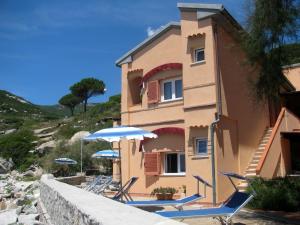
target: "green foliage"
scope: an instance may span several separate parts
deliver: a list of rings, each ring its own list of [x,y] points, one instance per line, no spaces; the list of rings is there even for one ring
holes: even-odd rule
[[[300,63],[300,44],[296,43],[292,44],[288,44],[284,46],[283,47],[284,55],[286,55],[286,59],[283,60],[282,64],[283,66],[293,64]]]
[[[251,66],[255,66],[259,71],[259,76],[252,81],[254,88],[254,92],[258,100],[277,99],[279,94],[279,87],[286,81],[283,79],[282,66],[284,64],[290,64],[289,57],[284,50],[284,46],[289,43],[297,37],[297,28],[299,24],[299,9],[296,5],[297,0],[252,0],[253,7],[249,8],[254,10],[252,10],[248,19],[248,24],[247,31],[249,32],[242,35],[242,43],[247,55],[248,62]]]
[[[86,110],[87,102],[90,97],[104,94],[105,90],[105,85],[103,81],[93,78],[84,78],[86,79],[82,79],[80,82],[76,83],[70,87],[71,93],[84,101],[84,112],[86,112]]]
[[[54,172],[60,170],[65,170],[66,174],[73,174],[77,172],[80,172],[81,148],[80,142],[77,142],[72,145],[68,145],[67,146],[65,142],[61,142],[58,146],[49,153],[40,159],[40,163],[44,169],[48,172]],[[83,171],[85,171],[92,168],[97,169],[101,165],[106,168],[110,171],[112,171],[112,165],[110,160],[104,159],[94,159],[90,157],[98,150],[109,149],[110,147],[109,143],[105,142],[92,142],[84,145],[83,150]],[[63,157],[70,158],[79,162],[75,165],[71,165],[67,166],[54,163],[54,159]]]
[[[153,192],[152,190],[151,195],[160,194],[174,194],[178,191],[174,188],[172,187],[161,187],[153,189]]]
[[[291,211],[300,211],[300,181],[298,178],[288,177],[284,178],[278,178],[270,180],[265,180],[261,178],[257,178],[251,182],[252,185],[257,194],[251,202],[247,205],[251,208],[268,210]],[[247,191],[251,192],[250,187]]]
[[[69,108],[71,112],[71,116],[73,116],[74,112],[74,108],[82,101],[82,99],[72,94],[68,94],[64,96],[59,100],[59,104],[63,105],[64,106]]]
[[[31,164],[35,162],[37,158],[34,154],[29,152],[29,151],[34,149],[34,145],[33,143],[36,139],[32,132],[28,130],[21,130],[14,133],[1,136],[0,139],[0,155],[5,158],[7,159],[11,158],[15,164],[15,167],[20,170],[24,170],[28,168]]]
[[[79,127],[74,127],[74,124],[73,123],[69,123],[61,127],[55,135],[55,138],[58,139],[69,139],[77,132],[81,130],[83,130]]]
[[[93,107],[89,107],[86,113],[83,113],[76,115],[72,118],[70,118],[68,123],[60,128],[59,129],[55,136],[57,138],[67,139],[72,137],[75,133],[82,130],[86,130],[92,132],[105,128],[112,127],[112,120],[106,118],[120,118],[120,95],[109,97],[109,101],[102,103],[95,104]]]

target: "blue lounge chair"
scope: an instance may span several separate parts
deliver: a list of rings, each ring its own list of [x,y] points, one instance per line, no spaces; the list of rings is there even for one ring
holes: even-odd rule
[[[216,208],[209,208],[192,210],[174,211],[159,211],[155,213],[165,217],[181,219],[199,217],[212,217],[216,218],[223,224],[229,224],[233,216],[251,200],[255,196],[255,192],[253,189],[253,194],[244,193],[239,191],[236,186],[232,180],[234,178],[243,180],[247,180],[246,178],[237,174],[233,173],[221,173],[226,176],[227,176],[230,181],[233,185],[235,189],[235,191],[220,207]]]
[[[139,207],[152,206],[173,206],[177,209],[182,210],[182,206],[187,204],[198,200],[206,197],[206,186],[211,187],[212,187],[209,183],[204,180],[199,176],[193,176],[197,181],[197,183],[198,193],[195,194],[181,199],[175,200],[156,200],[136,201],[127,201],[126,204],[133,206]],[[203,196],[199,194],[199,185],[200,181],[204,186],[204,194]]]
[[[131,187],[133,186],[136,181],[137,181],[138,177],[133,177],[129,179],[124,186],[120,188],[120,189],[115,195],[112,199],[115,200],[121,201],[123,200],[123,196],[126,200],[127,201],[131,201],[133,200],[128,192]]]

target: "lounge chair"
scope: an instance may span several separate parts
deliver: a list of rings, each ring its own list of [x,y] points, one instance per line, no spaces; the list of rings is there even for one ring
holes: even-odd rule
[[[96,193],[97,194],[101,194],[112,182],[112,177],[110,176],[100,176],[102,175],[98,176],[88,185],[84,188],[85,190]]]
[[[195,194],[187,197],[176,200],[156,200],[136,201],[127,201],[126,204],[133,206],[139,207],[152,206],[172,206],[179,210],[182,210],[182,207],[187,204],[198,200],[206,197],[206,186],[211,187],[212,187],[209,183],[204,180],[199,176],[193,176],[197,181],[197,185],[198,193]],[[204,186],[204,194],[203,196],[199,194],[199,185],[200,181]]]
[[[255,194],[254,189],[252,194],[245,193],[238,190],[232,179],[233,178],[244,180],[248,179],[235,173],[221,173],[226,176],[227,176],[230,181],[234,187],[235,191],[220,207],[214,208],[208,208],[191,210],[175,211],[159,211],[155,213],[165,217],[181,219],[199,217],[210,217],[217,218],[221,223],[226,225],[230,223],[233,216],[242,208],[253,198]]]
[[[127,201],[132,201],[132,199],[129,193],[128,192],[129,190],[137,180],[139,178],[137,177],[133,177],[129,179],[124,186],[120,188],[120,189],[115,195],[112,199],[115,200],[121,201],[123,200],[123,196],[126,200]]]

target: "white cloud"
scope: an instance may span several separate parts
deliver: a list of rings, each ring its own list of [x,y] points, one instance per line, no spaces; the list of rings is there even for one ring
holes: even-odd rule
[[[147,33],[148,37],[152,36],[152,35],[162,28],[164,27],[162,26],[158,27],[160,28],[154,29],[150,26],[147,28]]]
[[[148,36],[152,36],[155,32],[155,30],[150,27],[148,27],[147,30],[147,34]]]

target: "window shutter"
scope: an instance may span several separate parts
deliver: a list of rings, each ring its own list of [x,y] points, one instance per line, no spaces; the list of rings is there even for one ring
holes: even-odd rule
[[[144,167],[145,175],[159,175],[160,173],[160,153],[154,152],[156,153],[144,153]]]
[[[141,87],[142,85],[142,77],[136,77],[134,81],[135,83],[136,88],[137,87]]]
[[[148,84],[148,94],[147,92],[148,100],[148,104],[151,104],[159,102],[160,92],[159,81],[157,80],[153,80],[155,81],[149,81]]]

